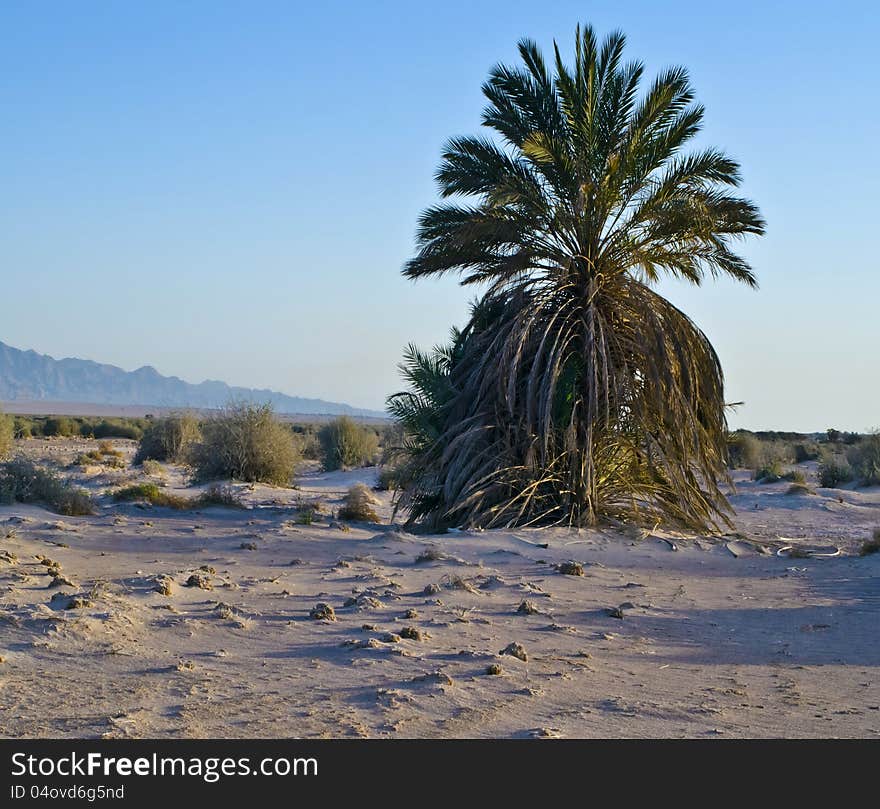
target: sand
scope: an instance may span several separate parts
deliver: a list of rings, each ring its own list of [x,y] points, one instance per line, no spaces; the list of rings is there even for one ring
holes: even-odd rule
[[[298,524],[297,502],[320,499],[331,513],[352,482],[374,483],[377,470],[325,474],[312,469],[301,476],[298,490],[236,485],[247,510],[212,508],[190,513],[115,503],[101,494],[99,516],[62,518],[35,506],[0,506],[0,735],[7,737],[447,737],[872,737],[880,735],[880,554],[862,558],[855,551],[880,522],[880,490],[823,490],[807,495],[786,495],[789,484],[758,485],[737,474],[737,534],[717,539],[661,532],[499,530],[418,537],[391,525],[342,525],[326,512],[309,525]],[[26,453],[63,465],[96,441],[23,441]],[[92,469],[74,475],[96,493],[144,475],[139,470]],[[799,558],[778,550],[818,545],[842,550],[834,558]],[[168,467],[169,491],[190,492],[182,469]],[[391,518],[389,495],[377,493],[381,518]],[[130,458],[133,444],[114,441]]]

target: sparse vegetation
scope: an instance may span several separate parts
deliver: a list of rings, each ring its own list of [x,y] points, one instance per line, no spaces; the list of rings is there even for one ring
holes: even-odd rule
[[[362,483],[358,483],[349,489],[342,506],[339,510],[337,515],[339,519],[347,520],[355,522],[362,522],[379,523],[379,518],[374,507],[380,503],[371,492],[369,488]]]
[[[4,458],[10,451],[13,445],[14,435],[14,421],[11,417],[0,412],[0,459]]]
[[[217,415],[203,423],[201,441],[193,445],[189,455],[198,480],[232,479],[250,482],[261,482],[281,486],[290,486],[300,458],[295,446],[293,432],[275,417],[271,404],[260,405],[244,402],[230,404]]]
[[[729,435],[727,444],[728,452],[728,463],[731,468],[739,468],[754,469],[758,467],[762,454],[761,442],[752,434],[745,431],[738,431]]]
[[[322,450],[322,461],[326,471],[371,465],[375,463],[379,447],[378,436],[374,430],[358,424],[348,416],[340,416],[322,427],[317,434]]]
[[[213,485],[200,494],[194,497],[188,497],[171,494],[154,483],[144,483],[132,484],[113,492],[113,499],[118,502],[146,502],[158,507],[165,507],[178,510],[189,510],[212,506],[220,506],[234,508],[243,508],[242,503],[230,487],[219,485]]]
[[[150,422],[150,418],[105,418],[81,416],[47,416],[17,415],[14,419],[15,438],[67,437],[139,439]]]
[[[200,430],[198,421],[194,415],[185,412],[170,415],[152,420],[142,435],[134,462],[137,465],[149,460],[178,463],[185,462],[190,449],[200,438]]]
[[[757,468],[754,473],[754,479],[760,483],[767,484],[776,482],[782,479],[784,472],[781,462],[777,460],[772,460]]]
[[[817,472],[819,485],[824,488],[836,488],[845,483],[850,482],[853,478],[852,469],[843,461],[832,458],[824,461],[820,464]]]
[[[0,465],[0,502],[14,502],[40,504],[57,513],[67,516],[81,516],[93,514],[95,509],[91,496],[84,490],[59,477],[56,473],[39,466],[24,458],[16,458]]]
[[[873,534],[871,539],[865,541],[861,546],[860,555],[865,556],[880,552],[880,527],[874,529]]]
[[[880,486],[880,433],[875,432],[863,438],[857,443],[852,445],[847,452],[846,456],[855,477],[861,486]]]
[[[167,477],[167,472],[163,465],[158,461],[152,459],[148,459],[142,462],[142,469],[145,474],[151,477],[156,477],[163,478]]]

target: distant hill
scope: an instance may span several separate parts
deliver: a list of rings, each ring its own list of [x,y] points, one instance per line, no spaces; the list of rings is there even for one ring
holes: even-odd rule
[[[317,414],[385,417],[382,412],[356,408],[346,404],[292,396],[274,391],[229,386],[223,382],[210,380],[197,384],[188,383],[176,377],[163,376],[154,368],[146,365],[130,373],[116,366],[72,358],[58,360],[31,350],[20,350],[0,342],[0,401],[32,400],[37,401],[89,402],[94,404],[126,406],[137,405],[161,408],[188,408],[209,409],[220,407],[233,399],[272,403],[277,412],[288,414]]]

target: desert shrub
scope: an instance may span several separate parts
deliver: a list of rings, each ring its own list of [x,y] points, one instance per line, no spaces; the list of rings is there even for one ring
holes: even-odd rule
[[[872,538],[864,542],[861,548],[861,555],[864,556],[880,552],[880,527],[874,529]]]
[[[784,473],[782,463],[777,460],[772,460],[763,464],[757,468],[754,473],[754,479],[759,482],[767,484],[776,482],[782,479]]]
[[[376,485],[373,487],[378,491],[395,491],[400,487],[402,480],[402,473],[400,469],[395,466],[387,466],[382,468],[379,474]]]
[[[738,431],[728,436],[728,463],[731,468],[749,468],[754,469],[759,465],[761,456],[761,443],[753,434],[743,431]]]
[[[67,417],[59,416],[49,416],[43,423],[42,434],[47,437],[68,437],[80,434],[79,425],[73,420]]]
[[[818,481],[820,486],[826,488],[835,488],[852,480],[853,476],[852,469],[845,462],[832,458],[821,463],[818,469]]]
[[[13,445],[14,433],[14,422],[12,418],[0,412],[0,458],[5,457],[10,451]]]
[[[39,466],[24,458],[17,458],[0,465],[0,501],[40,504],[53,511],[68,516],[90,515],[94,513],[94,504],[89,494],[84,490],[59,477],[51,471]]]
[[[90,435],[97,439],[108,438],[121,438],[135,440],[140,439],[144,432],[144,420],[136,419],[103,419],[94,423],[85,422],[80,429],[82,435]]]
[[[152,459],[146,459],[142,464],[143,471],[146,475],[154,477],[167,477],[167,472],[160,462]]]
[[[221,506],[235,508],[244,508],[234,491],[230,487],[219,485],[213,485],[196,497],[187,497],[171,494],[164,490],[154,483],[140,483],[121,488],[113,493],[113,499],[118,502],[126,502],[137,501],[148,502],[155,506],[183,510],[195,509],[210,506]]]
[[[226,485],[214,483],[210,486],[196,498],[196,503],[200,506],[220,506],[228,508],[244,508],[244,505],[232,487]]]
[[[806,476],[801,470],[791,470],[782,475],[782,479],[797,484],[806,484]]]
[[[365,484],[357,483],[349,489],[342,505],[339,510],[337,515],[339,519],[360,522],[369,522],[376,523],[380,521],[374,507],[380,503]]]
[[[370,465],[375,461],[378,450],[378,437],[374,430],[360,425],[347,416],[341,416],[325,425],[317,432],[322,449],[322,461],[326,471]]]
[[[284,486],[290,485],[300,458],[295,445],[293,434],[287,426],[276,418],[270,404],[260,405],[245,402],[230,404],[217,415],[202,424],[202,441],[193,445],[189,455],[198,480],[212,480],[228,478],[251,482],[261,482]]]
[[[152,420],[143,432],[134,461],[135,464],[141,464],[147,460],[170,462],[180,462],[186,459],[188,451],[200,439],[200,431],[197,419],[190,413],[179,413]]]
[[[880,485],[880,433],[873,433],[863,438],[849,449],[847,453],[847,459],[853,471],[854,475],[862,486],[873,486]]]
[[[141,501],[148,502],[153,505],[177,509],[187,509],[193,507],[192,499],[171,494],[162,490],[157,484],[144,482],[127,486],[118,490],[113,493],[113,499],[118,502]]]
[[[34,434],[34,426],[33,421],[31,418],[24,416],[15,416],[13,420],[14,437],[24,439],[32,437]]]
[[[793,444],[795,460],[796,463],[802,463],[810,461],[819,459],[820,450],[819,445],[815,442],[801,442]]]

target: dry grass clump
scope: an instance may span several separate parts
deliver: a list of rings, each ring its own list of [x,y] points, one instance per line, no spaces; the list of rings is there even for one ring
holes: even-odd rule
[[[187,413],[179,413],[152,420],[143,433],[134,461],[136,465],[141,464],[148,460],[179,463],[186,461],[188,450],[200,439],[200,430],[198,421],[194,415]]]
[[[243,508],[244,506],[231,487],[219,485],[213,485],[196,497],[185,497],[168,493],[154,483],[145,482],[128,486],[114,492],[113,499],[118,502],[128,502],[135,501],[146,502],[158,507],[164,507],[180,510],[187,510],[213,506],[220,506],[232,508]]]
[[[114,468],[125,468],[124,453],[119,450],[115,449],[109,441],[104,440],[99,443],[98,448],[79,455],[74,462],[74,465],[85,467],[96,465],[110,466]]]
[[[122,488],[113,493],[113,499],[118,502],[129,502],[133,501],[146,502],[156,506],[182,510],[193,508],[193,499],[174,495],[164,491],[154,483],[143,482]]]
[[[813,493],[809,486],[804,482],[795,482],[787,489],[786,494],[789,495],[807,495]]]
[[[259,405],[246,402],[238,402],[229,405],[202,425],[202,440],[193,446],[189,456],[198,480],[213,480],[227,478],[249,482],[260,482],[281,486],[290,486],[300,458],[291,430],[276,417],[270,404]]]
[[[367,466],[375,463],[379,448],[378,437],[374,430],[360,425],[347,416],[341,416],[325,425],[318,431],[318,437],[322,450],[322,461],[326,471]]]
[[[36,503],[64,516],[78,516],[91,515],[96,511],[91,497],[86,491],[57,476],[54,472],[38,466],[26,458],[16,458],[0,465],[0,502]]]
[[[379,518],[374,507],[380,503],[365,484],[357,483],[349,489],[342,506],[337,513],[337,518],[357,522],[364,522],[379,523]]]
[[[148,459],[143,462],[142,467],[144,474],[145,474],[151,477],[156,477],[163,478],[167,477],[167,472],[160,462],[152,459]]]

